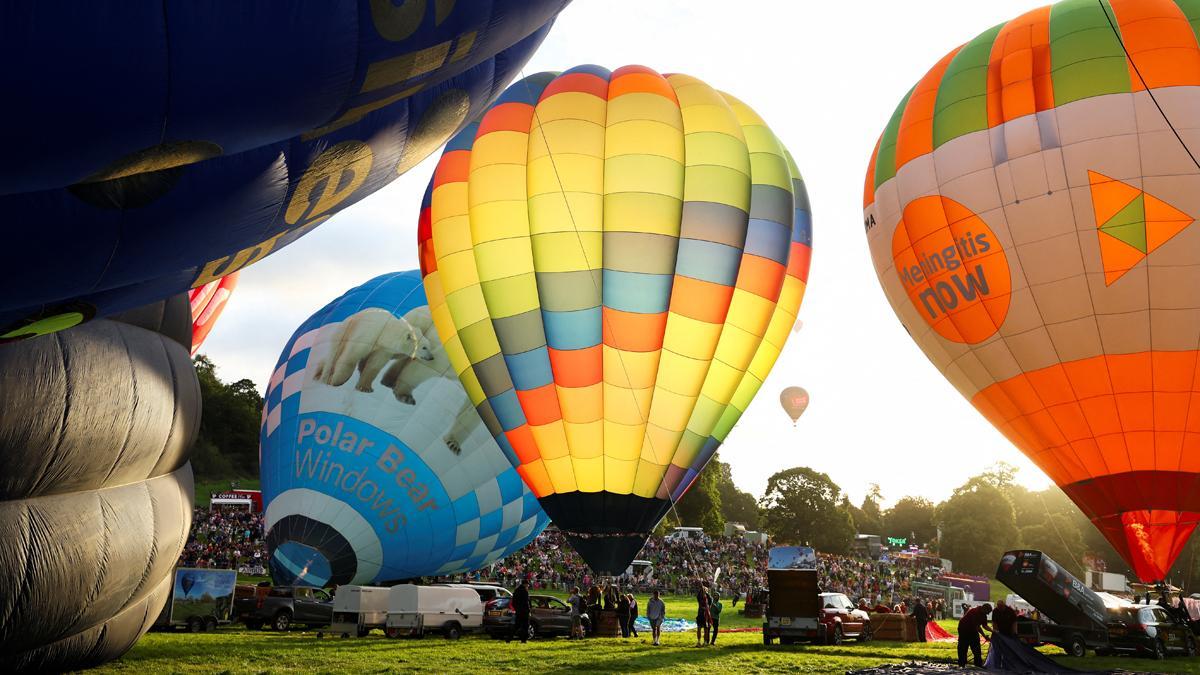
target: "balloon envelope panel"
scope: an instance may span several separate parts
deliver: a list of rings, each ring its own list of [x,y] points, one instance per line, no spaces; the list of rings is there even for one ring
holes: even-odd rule
[[[193,356],[199,349],[217,321],[237,284],[239,273],[235,272],[229,275],[190,290],[188,296],[192,321],[192,343],[191,352]]]
[[[663,75],[639,65],[610,70],[586,64],[562,73],[538,73],[512,85],[483,116],[448,143],[427,194],[417,236],[430,306],[455,368],[495,438],[551,516],[595,570],[620,574],[673,502],[679,499],[719,447],[767,376],[793,325],[806,285],[811,247],[811,219],[803,182],[792,158],[762,119],[745,104],[688,75]]]
[[[279,582],[318,585],[383,582],[479,569],[524,546],[543,529],[549,520],[487,431],[451,368],[432,322],[418,271],[383,275],[347,292],[301,325],[286,346],[267,389],[261,440],[261,471],[272,576]]]
[[[867,170],[864,223],[879,280],[902,323],[938,369],[1076,502],[1144,581],[1163,579],[1200,516],[1200,426],[1193,412],[1200,341],[1200,230],[1192,226],[1200,210],[1200,174],[1195,149],[1200,137],[1200,53],[1194,23],[1200,7],[1189,0],[1070,0],[1033,11],[989,30],[947,55],[903,98],[885,129]]]
[[[13,94],[1,137],[21,168],[0,170],[0,203],[10,223],[0,262],[0,340],[46,333],[204,285],[278,250],[344,208],[374,192],[430,154],[485,106],[518,71],[544,37],[567,0],[408,0],[404,2],[363,1],[298,5],[283,0],[239,6],[98,2],[64,11],[58,3],[16,2],[0,7],[0,54],[13,66],[0,73],[0,87]]]

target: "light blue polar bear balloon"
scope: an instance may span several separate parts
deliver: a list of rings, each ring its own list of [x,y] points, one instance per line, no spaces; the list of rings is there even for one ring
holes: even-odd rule
[[[284,348],[267,389],[261,433],[261,473],[271,574],[277,583],[319,586],[380,583],[479,569],[523,547],[545,528],[548,519],[479,418],[454,372],[432,324],[418,271],[385,274],[345,293],[302,324]]]

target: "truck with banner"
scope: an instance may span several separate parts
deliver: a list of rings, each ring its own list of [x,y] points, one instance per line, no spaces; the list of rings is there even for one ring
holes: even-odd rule
[[[995,577],[1036,608],[1040,616],[1039,620],[1027,619],[1017,621],[1017,636],[1027,642],[1035,644],[1055,644],[1073,656],[1083,656],[1088,648],[1106,650],[1109,646],[1106,606],[1102,598],[1047,555],[1037,550],[1014,550],[1003,554]]]
[[[237,575],[236,571],[226,569],[178,568],[175,573],[175,581],[169,598],[154,625],[156,629],[169,630],[182,627],[191,632],[211,631],[221,625],[230,623]]]

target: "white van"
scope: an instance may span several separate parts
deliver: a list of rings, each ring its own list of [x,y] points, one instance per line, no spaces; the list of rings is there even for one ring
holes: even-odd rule
[[[681,540],[702,539],[705,535],[702,527],[675,527],[665,538],[669,540]]]
[[[405,636],[422,637],[429,632],[439,632],[449,639],[457,639],[465,632],[477,632],[482,630],[483,606],[478,593],[474,589],[442,586],[421,586],[410,584],[402,584],[390,588],[385,633],[390,639]]]
[[[372,628],[385,629],[390,589],[385,587],[343,585],[337,588],[333,601],[332,620],[329,632],[334,635],[339,635],[344,638],[350,636],[365,637]]]
[[[479,596],[481,603],[485,605],[491,600],[497,598],[507,598],[511,597],[511,593],[508,589],[498,585],[482,583],[439,583],[434,585],[438,586],[456,588],[469,588],[474,590]]]

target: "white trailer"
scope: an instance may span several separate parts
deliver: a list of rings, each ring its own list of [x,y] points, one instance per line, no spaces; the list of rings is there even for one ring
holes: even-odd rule
[[[482,630],[483,606],[478,593],[474,589],[443,586],[421,586],[410,584],[403,584],[391,587],[388,598],[388,609],[385,632],[388,637],[393,638],[404,636],[421,637],[430,632],[439,632],[449,639],[457,639],[465,632],[477,632]]]
[[[348,585],[339,586],[333,600],[332,620],[329,632],[333,635],[339,635],[344,638],[352,636],[365,637],[372,628],[385,629],[390,591],[388,587],[380,587]]]

